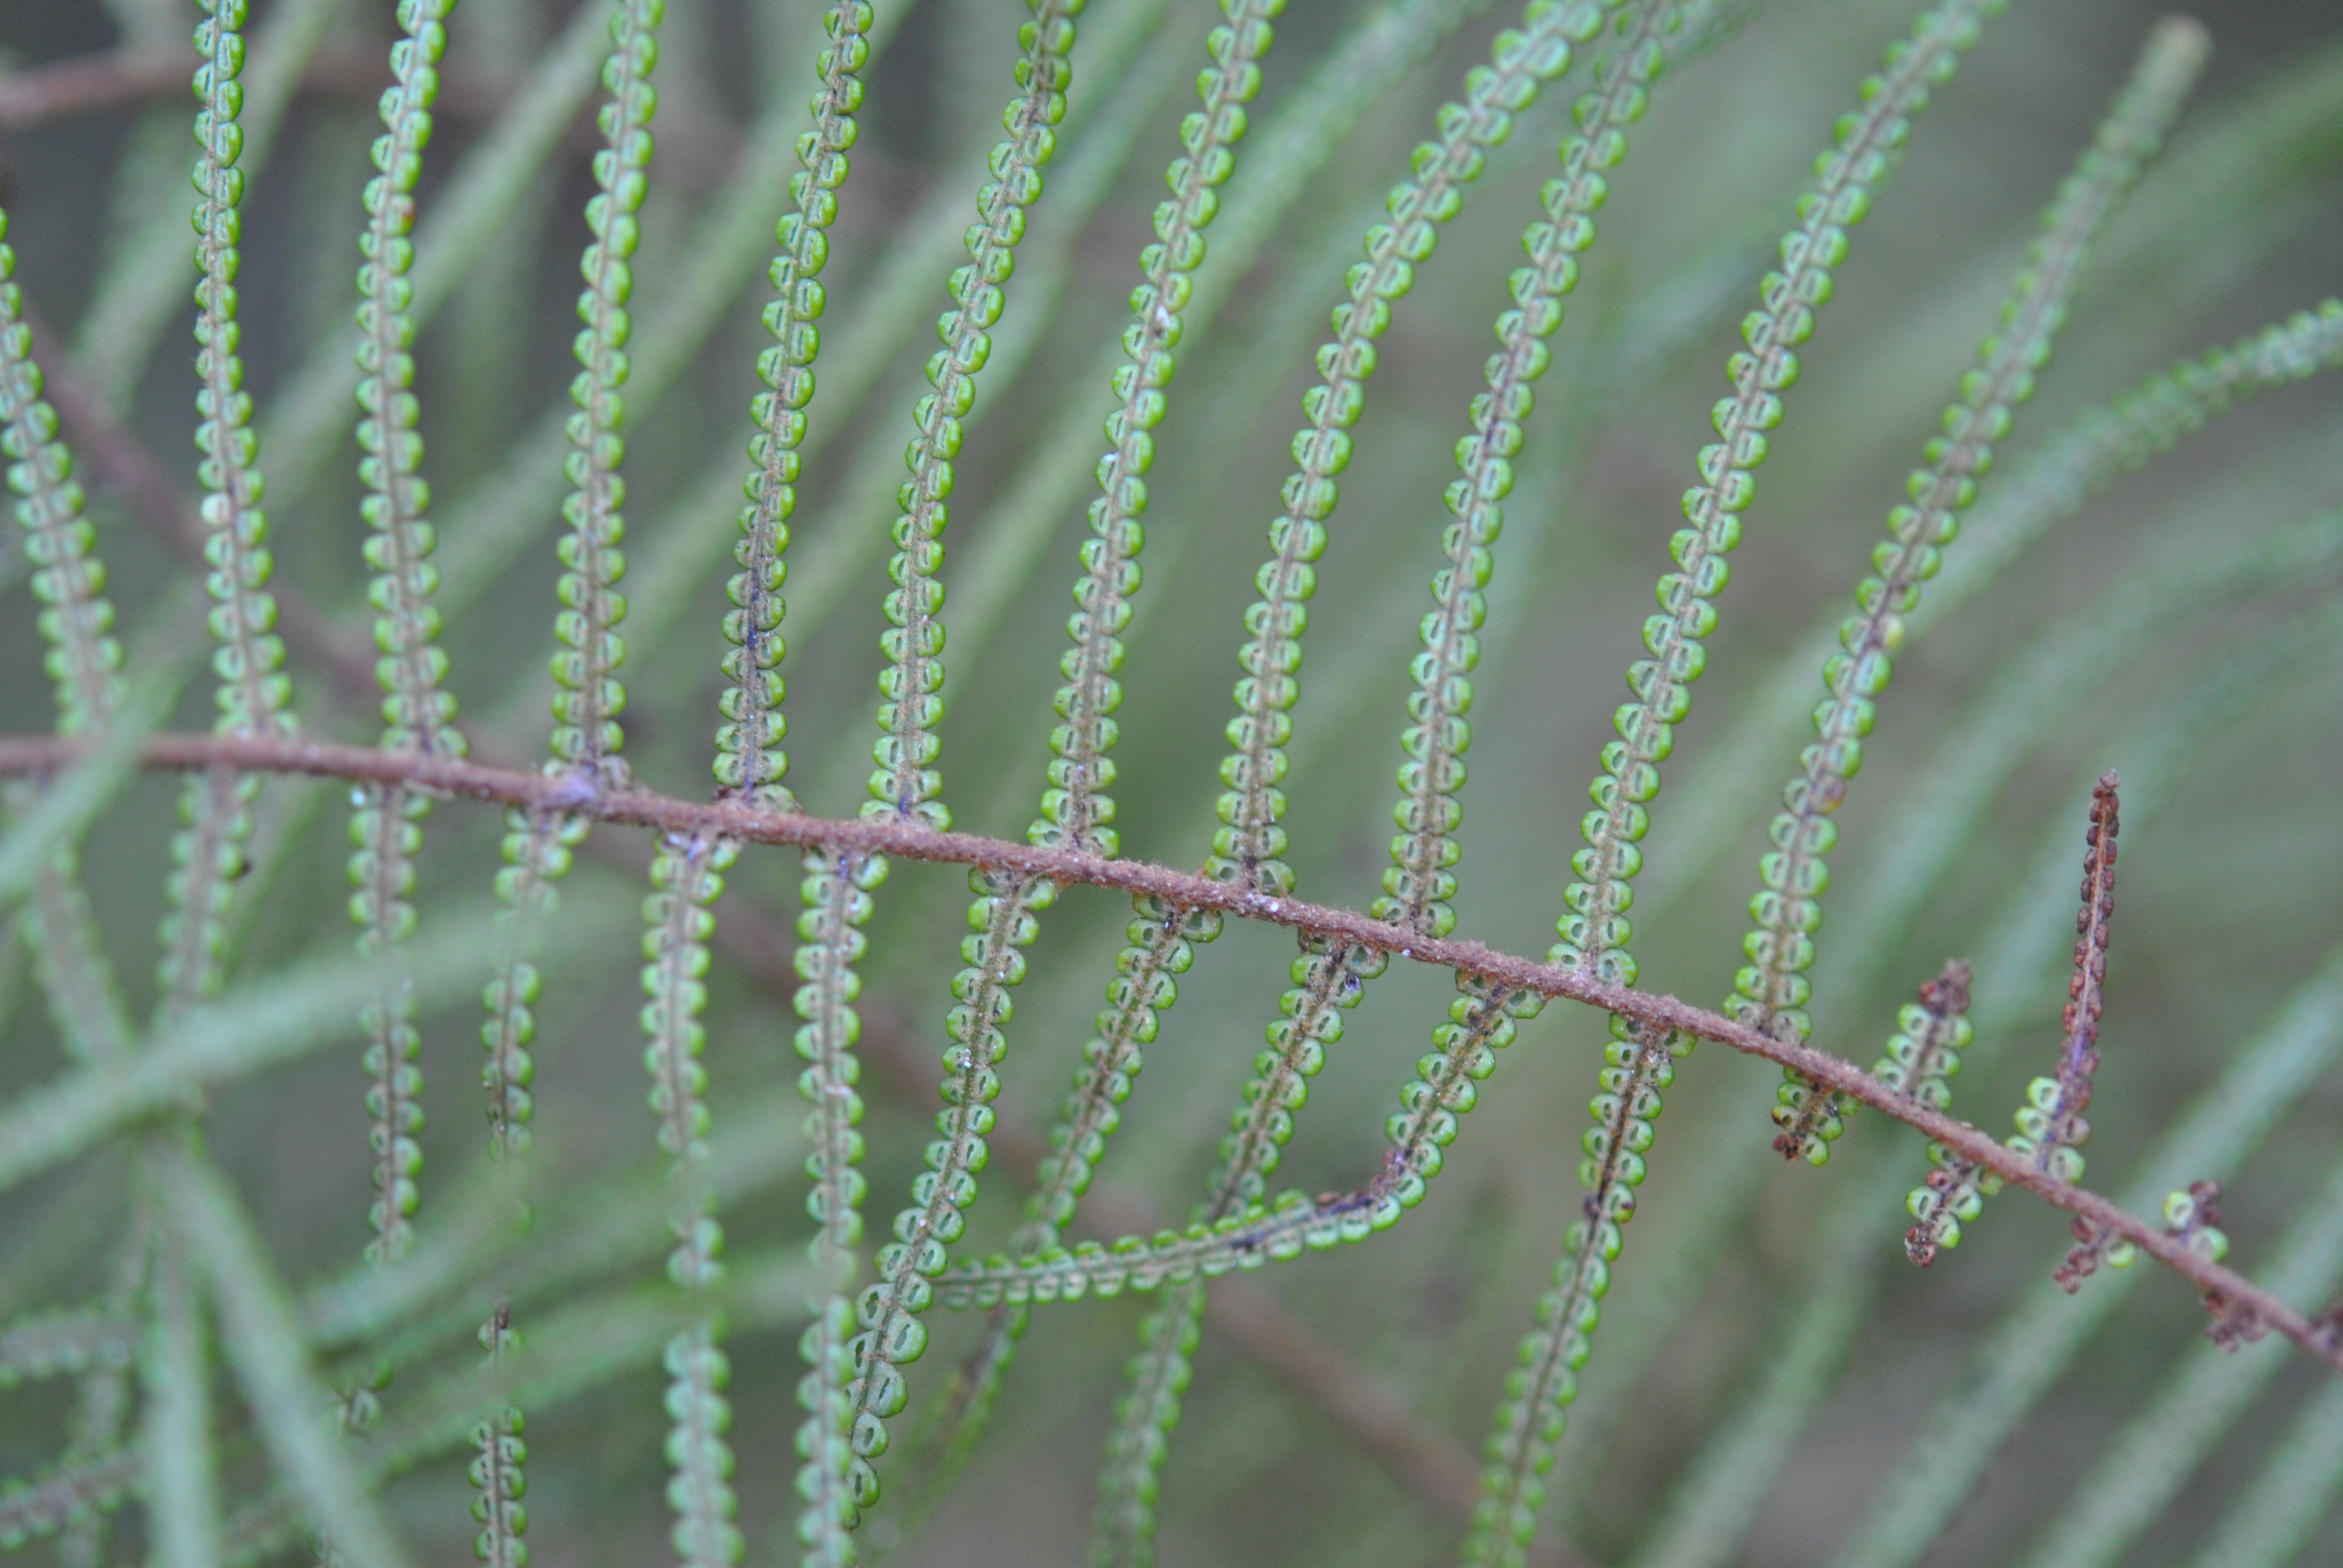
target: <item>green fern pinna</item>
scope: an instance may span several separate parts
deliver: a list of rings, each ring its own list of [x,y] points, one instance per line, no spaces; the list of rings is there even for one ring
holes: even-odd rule
[[[2323,14],[2148,18],[2111,0],[75,0],[0,15],[0,437],[14,520],[1,550],[0,911],[0,1549],[75,1565],[611,1561],[1552,1563],[2316,1563],[2343,1553],[2343,1171],[2331,1167],[2343,973],[2331,900],[2343,572],[2329,232],[2343,167],[2343,35]]]

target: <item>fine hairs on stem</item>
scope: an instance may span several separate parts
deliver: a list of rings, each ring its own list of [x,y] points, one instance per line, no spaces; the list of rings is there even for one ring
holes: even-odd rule
[[[2342,1483],[2343,1193],[2327,1123],[2343,1026],[2331,895],[2343,518],[2334,504],[2343,303],[2307,291],[2343,166],[2343,32],[2324,14],[2138,18],[2109,0],[1915,0],[1893,19],[1736,0],[1383,0],[1303,15],[1285,0],[65,0],[1,12],[0,646],[26,677],[0,691],[0,1545],[90,1568],[139,1549],[170,1568],[670,1553],[683,1568],[1012,1560],[1723,1567],[1796,1540],[1836,1568],[1903,1568],[2001,1540],[2039,1568],[2194,1552],[2206,1568],[2325,1561]],[[440,1055],[477,1034],[485,1140]],[[2071,1463],[1998,1463],[2049,1432]]]

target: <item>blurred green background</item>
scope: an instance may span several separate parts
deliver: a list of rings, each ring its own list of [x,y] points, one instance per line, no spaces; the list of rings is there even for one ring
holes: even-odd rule
[[[2048,1055],[2066,960],[2065,914],[2009,944],[2008,910],[2072,897],[2086,781],[2105,766],[2166,766],[2168,789],[2125,837],[2091,1181],[2117,1191],[2159,1132],[2317,965],[2338,935],[2340,641],[2329,622],[2249,683],[2249,698],[2177,730],[2171,714],[2229,656],[2330,600],[2332,581],[2193,602],[2185,594],[2122,646],[2104,678],[1976,741],[1959,739],[2038,639],[2133,581],[2197,564],[2343,502],[2343,398],[2323,380],[2268,396],[2117,484],[1911,648],[1843,819],[1815,1043],[1867,1065],[1895,1010],[1947,953],[1999,988],[1956,1109],[1995,1131]],[[1614,179],[1600,239],[1540,386],[1477,678],[1462,932],[1514,951],[1544,951],[1620,687],[1735,326],[1836,115],[1917,10],[1908,0],[1773,0],[1670,75]],[[1674,1560],[1757,1568],[1825,1558],[1913,1459],[1906,1443],[1998,1317],[2040,1284],[2066,1237],[2056,1214],[2006,1199],[1921,1276],[1893,1241],[1918,1140],[1862,1121],[1819,1173],[1763,1149],[1776,1072],[1714,1046],[1685,1064],[1548,1510],[1588,1559],[1625,1563],[1670,1536],[1692,1457],[1749,1407],[1819,1283],[1859,1269],[1855,1310],[1795,1420],[1767,1440],[1776,1469],[1719,1539]],[[1813,619],[1845,600],[2060,180],[2159,12],[2134,0],[2017,0],[1918,125],[1808,350],[1655,808],[1638,910],[1644,984],[1715,1006],[1729,989],[1763,829],[1802,735],[1781,729],[1730,803],[1724,853],[1672,859],[1671,811]],[[1453,1150],[1430,1201],[1393,1232],[1252,1278],[1355,1375],[1410,1407],[1433,1457],[1412,1470],[1368,1443],[1292,1372],[1210,1327],[1163,1480],[1165,1563],[1445,1562],[1460,1526],[1423,1478],[1474,1452],[1574,1197],[1603,1020],[1558,1005],[1525,1029]],[[1070,581],[1113,338],[1212,13],[1197,0],[1092,0],[1077,55],[1074,123],[1033,215],[954,495],[942,763],[956,826],[1016,837],[1041,788]],[[708,789],[718,630],[779,179],[812,83],[810,0],[671,0],[637,270],[640,362],[674,351],[661,396],[630,388],[628,753],[641,779],[670,793]],[[1340,271],[1410,149],[1510,14],[1461,6],[1462,23],[1358,117],[1191,336],[1160,433],[1146,578],[1124,674],[1124,852],[1192,867],[1205,853],[1240,618]],[[870,727],[885,526],[945,277],[1015,58],[1015,0],[916,0],[877,57],[831,263],[789,619],[792,782],[809,810],[848,812],[860,798]],[[1396,315],[1322,564],[1295,744],[1292,829],[1301,892],[1363,908],[1374,896],[1414,627],[1436,564],[1450,454],[1580,75],[1522,119]],[[2118,217],[2005,448],[2004,477],[2089,404],[2337,290],[2343,248],[2343,20],[2326,0],[2197,6],[2213,63],[2166,155]],[[582,116],[497,222],[422,337],[418,391],[451,584],[472,550],[447,644],[465,724],[511,755],[538,756],[548,722],[558,468],[539,459],[563,408],[591,148]],[[157,246],[186,248],[183,85],[31,114],[19,88],[45,65],[116,47],[183,49],[194,10],[138,0],[0,5],[0,193],[27,299],[180,483],[192,488],[185,270],[158,296],[149,348],[121,280]],[[281,581],[352,627],[364,585],[347,391],[299,378],[331,363],[352,307],[357,221],[390,5],[326,6],[316,59],[246,200],[241,284]],[[540,1258],[629,1194],[655,1192],[632,936],[558,926],[538,1050],[539,1224],[484,1267],[541,1282],[518,1313],[538,1353],[564,1358],[558,1316],[655,1275],[658,1229],[556,1277]],[[883,1504],[869,1538],[910,1564],[1071,1561],[1141,1302],[1045,1309],[983,1451],[930,1522],[908,1538]],[[786,970],[770,941],[795,918],[795,860],[744,856],[723,906],[709,1027],[715,1115],[745,1189],[727,1213],[736,1254],[793,1257],[803,1233]],[[1206,950],[1167,1020],[1102,1175],[1097,1209],[1184,1217],[1285,980],[1283,931],[1235,929]],[[2142,1282],[2025,1420],[1926,1561],[2015,1562],[2055,1515],[2147,1387],[2198,1341],[2195,1302],[2169,1278]],[[209,1140],[297,1279],[357,1268],[369,1161],[353,1038],[216,1097]],[[530,1544],[538,1568],[639,1563],[666,1551],[659,1373],[648,1360],[530,1412]],[[899,864],[881,895],[865,976],[871,1232],[901,1201],[927,1133],[963,877]],[[1394,966],[1331,1052],[1279,1185],[1349,1187],[1380,1159],[1383,1120],[1451,993],[1444,976]],[[245,981],[347,940],[343,805],[335,788],[272,785],[234,964]],[[1055,1114],[1128,912],[1119,897],[1068,893],[1046,922],[1011,1035],[1003,1122],[1031,1137]],[[88,1295],[100,1280],[120,1171],[102,1157],[0,1198],[0,1310]],[[735,1321],[735,1446],[752,1562],[790,1556],[796,1330],[784,1311]],[[570,20],[542,0],[464,0],[422,198],[426,225],[448,176]],[[150,779],[104,820],[85,856],[115,961],[142,1013],[151,1000],[172,785]],[[2124,1562],[2187,1562],[2323,1374],[2288,1360]],[[2226,1225],[2248,1269],[2324,1180],[2343,1107],[2329,1073],[2229,1182]],[[427,1030],[424,1228],[453,1224],[483,1165],[474,1015],[461,1003]],[[133,638],[184,574],[115,487],[93,486],[114,592]],[[1257,146],[1370,6],[1292,0],[1255,115]],[[488,894],[499,819],[441,808],[422,861],[425,922]],[[51,724],[22,561],[0,559],[0,727]],[[395,1513],[427,1560],[469,1550],[463,1461],[445,1454],[391,1490]],[[1892,859],[1935,819],[1923,791],[1988,752],[1942,874],[1915,885]],[[61,1448],[65,1401],[52,1387],[0,1402],[0,1473],[27,1473]],[[61,1070],[13,956],[0,1086]],[[404,1364],[385,1403],[458,1387],[474,1353],[461,1336]],[[374,739],[371,717],[296,658],[304,723]],[[981,1320],[935,1313],[914,1417]],[[580,908],[639,890],[623,842],[572,879]],[[1025,1166],[994,1163],[970,1232],[999,1244]],[[330,430],[311,473],[282,475],[277,436],[308,415]],[[238,1489],[261,1475],[249,1439],[224,1452]],[[2343,1523],[2299,1560],[2343,1562]]]

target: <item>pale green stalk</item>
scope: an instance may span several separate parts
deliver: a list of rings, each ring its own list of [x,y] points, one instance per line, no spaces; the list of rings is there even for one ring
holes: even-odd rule
[[[331,1402],[303,1351],[296,1312],[253,1221],[225,1179],[205,1161],[166,1145],[156,1153],[171,1228],[183,1238],[216,1307],[223,1353],[236,1372],[265,1450],[303,1500],[304,1507],[348,1568],[403,1568],[411,1560],[323,1414]]]
[[[375,1488],[429,1460],[474,1445],[482,1404],[547,1410],[659,1362],[664,1350],[696,1309],[663,1283],[620,1288],[548,1313],[530,1337],[534,1343],[505,1352],[487,1372],[468,1363],[433,1378],[397,1410],[360,1452],[361,1480]],[[717,1293],[727,1319],[747,1332],[785,1328],[801,1320],[811,1278],[799,1249],[793,1247],[739,1259]],[[230,1568],[246,1568],[297,1537],[297,1497],[281,1485],[233,1513],[228,1527]]]
[[[516,1242],[509,1203],[492,1163],[473,1185],[475,1198],[452,1230],[446,1222],[426,1233],[415,1252],[392,1269],[357,1268],[304,1294],[305,1330],[320,1351],[353,1351],[353,1359],[378,1357],[398,1366],[429,1356],[477,1335],[480,1299],[509,1302],[517,1312],[599,1279],[627,1272],[657,1259],[673,1243],[662,1171],[637,1168],[563,1190],[537,1211],[527,1234]],[[801,1171],[806,1151],[799,1139],[784,1131],[798,1095],[748,1095],[709,1137],[704,1174],[719,1212]]]
[[[2199,1342],[2172,1370],[2098,1458],[2023,1563],[2023,1568],[2104,1568],[2122,1561],[2167,1503],[2291,1360],[2292,1347],[2278,1338],[2243,1345]],[[2343,1283],[2343,1165],[2298,1211],[2254,1280],[2280,1299],[2311,1312],[2323,1308]]]
[[[1998,1322],[1972,1353],[1967,1369],[1932,1409],[1920,1432],[1832,1560],[1833,1568],[1907,1568],[1928,1552],[2016,1425],[2136,1286],[2143,1271],[2107,1273],[2075,1296],[2046,1278]],[[2233,1051],[2222,1074],[2164,1134],[2117,1202],[2134,1212],[2153,1212],[2167,1194],[2197,1180],[2227,1176],[2331,1065],[2343,1043],[2343,953],[2332,954],[2256,1037]]]
[[[146,1468],[147,1513],[156,1568],[217,1568],[222,1557],[221,1483],[216,1469],[216,1445],[201,1307],[194,1295],[186,1241],[175,1235],[166,1235],[149,1283],[151,1298],[139,1377],[145,1392],[140,1439]]]
[[[2338,1492],[2343,1492],[2343,1382],[2327,1380],[2274,1447],[2243,1495],[2229,1507],[2191,1568],[2282,1568],[2298,1561],[2326,1523]]]
[[[176,1105],[189,1091],[235,1080],[324,1046],[347,1028],[348,997],[380,981],[381,965],[353,957],[307,962],[275,976],[248,999],[231,994],[186,1016],[165,1023],[150,1043],[126,1060],[83,1068],[16,1097],[0,1114],[0,1188],[10,1187]],[[472,963],[495,928],[484,911],[453,916],[411,949],[418,1016],[473,993]],[[595,900],[575,914],[580,945],[610,934],[617,911]]]

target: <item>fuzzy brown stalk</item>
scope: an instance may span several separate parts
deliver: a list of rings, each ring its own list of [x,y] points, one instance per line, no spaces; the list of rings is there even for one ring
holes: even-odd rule
[[[605,821],[685,832],[702,829],[757,843],[830,847],[1039,875],[1064,886],[1089,885],[1155,894],[1171,902],[1276,924],[1623,1015],[1644,1025],[1719,1043],[1797,1070],[1909,1126],[2001,1180],[2107,1228],[2200,1287],[2250,1306],[2264,1323],[2343,1371],[2343,1350],[2300,1312],[2097,1195],[2038,1169],[2031,1158],[1880,1081],[1850,1060],[1812,1047],[1777,1040],[1674,997],[1605,981],[1577,970],[1508,954],[1471,940],[1427,937],[1353,911],[1272,896],[1160,865],[1074,853],[964,833],[941,832],[897,818],[833,819],[762,809],[739,802],[693,802],[627,787],[580,797],[562,779],[462,760],[272,737],[178,734],[151,736],[140,748],[144,766],[180,770],[221,767],[414,786],[522,808],[557,807]],[[87,744],[45,737],[0,738],[0,776],[53,776],[89,751]]]

